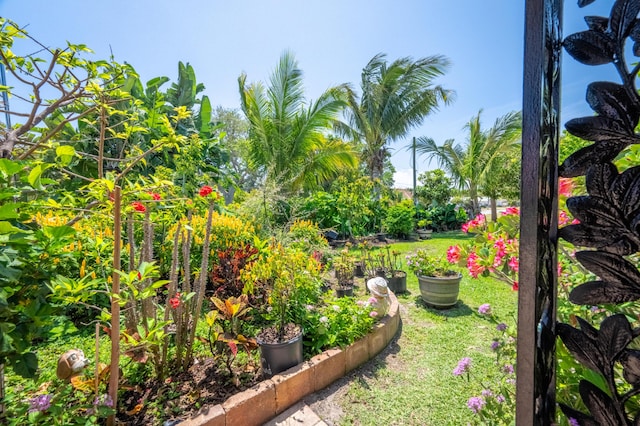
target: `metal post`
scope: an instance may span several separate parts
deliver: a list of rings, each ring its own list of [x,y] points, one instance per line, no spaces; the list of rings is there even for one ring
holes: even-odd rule
[[[413,173],[413,199],[414,205],[417,205],[417,201],[416,186],[417,188],[416,179],[416,170],[417,166],[416,161],[416,139],[417,138],[413,137],[412,142],[412,151]]]
[[[551,425],[555,419],[555,334],[557,234],[557,159],[559,135],[561,28],[562,0],[525,0],[525,36],[521,188],[520,257],[518,317],[516,421],[518,425]]]

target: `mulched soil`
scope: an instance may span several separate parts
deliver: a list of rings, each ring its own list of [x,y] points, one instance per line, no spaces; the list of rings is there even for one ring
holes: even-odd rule
[[[218,370],[213,359],[208,358],[192,366],[187,372],[168,378],[164,382],[150,381],[140,386],[136,386],[126,390],[119,402],[122,411],[118,413],[117,419],[119,424],[135,426],[162,425],[168,426],[176,424],[196,414],[200,408],[221,403],[236,393],[243,391],[262,381],[261,370],[258,364],[249,366],[246,371],[238,373],[242,382],[239,386],[235,386],[227,371]],[[170,420],[161,422],[159,417]]]

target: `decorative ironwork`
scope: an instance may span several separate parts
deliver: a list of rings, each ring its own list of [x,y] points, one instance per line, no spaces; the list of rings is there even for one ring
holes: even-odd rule
[[[612,161],[628,146],[640,143],[640,136],[634,132],[640,117],[640,96],[635,85],[640,65],[630,66],[625,56],[630,51],[636,57],[640,56],[640,0],[615,0],[609,18],[590,16],[585,18],[588,29],[568,36],[564,41],[564,47],[573,58],[586,65],[613,64],[623,83],[595,82],[588,86],[586,99],[597,115],[573,119],[565,124],[567,132],[594,143],[573,153],[559,168],[559,175],[563,177],[585,176],[588,195],[572,197],[567,202],[567,208],[580,223],[567,226],[559,230],[559,236],[572,244],[590,249],[577,252],[576,258],[584,267],[596,275],[599,279],[578,285],[570,294],[571,303],[586,305],[618,304],[640,299],[640,270],[625,257],[640,251],[640,165],[620,172]],[[589,413],[584,413],[561,404],[562,411],[583,425],[640,425],[636,402],[631,397],[640,393],[640,351],[630,347],[631,342],[640,335],[640,328],[633,329],[625,315],[611,315],[600,323],[599,330],[578,317],[579,329],[563,323],[556,326],[557,334],[577,361],[602,375],[605,379],[607,389],[602,389],[586,379],[580,380],[579,393]],[[579,0],[578,5],[583,8],[595,0]],[[630,38],[632,45],[627,45]]]

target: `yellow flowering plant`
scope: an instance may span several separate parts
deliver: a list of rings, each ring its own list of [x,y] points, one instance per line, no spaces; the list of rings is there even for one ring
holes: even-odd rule
[[[265,290],[267,297],[267,306],[264,310],[265,318],[272,323],[277,331],[278,339],[282,340],[284,336],[285,326],[290,323],[298,325],[302,324],[307,312],[306,306],[315,304],[320,300],[321,290],[320,264],[311,256],[301,251],[292,248],[288,248],[278,243],[273,243],[264,254],[249,267],[244,270],[241,276],[245,286],[244,291],[251,294],[257,290]]]

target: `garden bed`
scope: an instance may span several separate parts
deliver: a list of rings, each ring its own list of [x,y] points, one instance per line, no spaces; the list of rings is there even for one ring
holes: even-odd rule
[[[222,403],[202,408],[198,414],[179,424],[183,426],[229,426],[234,425],[243,426],[260,425],[275,417],[306,396],[324,388],[354,369],[373,358],[385,348],[397,333],[400,323],[399,306],[396,297],[391,293],[391,304],[388,314],[377,323],[371,333],[343,349],[330,349],[297,366],[263,381],[248,389],[232,396]]]

